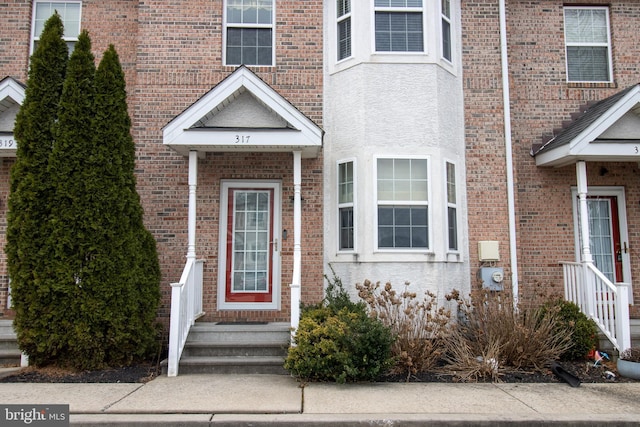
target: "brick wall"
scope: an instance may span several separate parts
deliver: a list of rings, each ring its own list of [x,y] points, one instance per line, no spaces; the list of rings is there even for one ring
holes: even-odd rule
[[[576,185],[575,165],[557,169],[536,167],[530,152],[531,146],[545,140],[587,102],[600,100],[638,82],[637,58],[640,53],[636,29],[640,23],[640,3],[632,1],[620,2],[591,1],[588,5],[610,5],[614,84],[570,84],[566,82],[563,17],[563,5],[584,5],[584,2],[537,1],[508,1],[507,12],[512,129],[516,190],[517,228],[520,290],[524,294],[533,292],[558,293],[562,288],[562,273],[557,261],[574,261],[574,226],[571,195],[571,187]],[[463,27],[468,29],[464,40],[467,128],[471,250],[475,250],[473,242],[488,235],[504,236],[506,223],[503,219],[505,174],[502,166],[481,173],[474,167],[493,158],[501,165],[504,161],[501,85],[499,72],[498,1],[463,2]],[[640,247],[638,228],[640,220],[639,191],[640,171],[637,163],[612,163],[588,162],[587,166],[589,186],[625,186],[630,248]],[[497,204],[499,215],[488,220],[480,213],[488,198]],[[640,278],[640,251],[631,250],[632,278]],[[507,257],[508,243],[503,236],[500,240],[503,258]],[[640,286],[635,285],[635,300],[640,302]],[[632,308],[632,316],[640,316],[637,305]],[[610,172],[600,175],[603,167]],[[491,193],[484,187],[495,188]],[[489,185],[481,185],[484,178]]]
[[[162,272],[162,305],[159,315],[166,325],[170,304],[170,283],[178,281],[184,266],[187,240],[188,176],[188,160],[162,145],[162,127],[231,73],[236,67],[222,67],[222,1],[165,0],[84,0],[82,14],[82,28],[89,30],[97,62],[109,44],[115,44],[126,75],[129,107],[137,156],[136,169],[138,188],[145,213],[145,223],[157,240]],[[290,275],[292,270],[293,208],[289,201],[293,193],[291,177],[293,163],[292,154],[208,154],[199,164],[197,257],[205,258],[205,308],[208,320],[236,317],[246,320],[288,320]],[[225,178],[283,179],[283,229],[291,230],[283,248],[282,273],[282,311],[276,312],[216,313],[219,182]],[[253,68],[257,75],[321,127],[322,116],[322,1],[277,1],[276,6],[276,66]],[[322,161],[321,157],[303,161],[302,299],[307,302],[318,301],[322,296]],[[10,75],[25,82],[31,19],[31,1],[23,0],[0,4],[0,19],[11,24],[11,31],[0,30],[0,75]],[[0,201],[6,201],[7,180],[0,180]],[[0,174],[7,175],[9,160],[0,164]],[[4,209],[0,209],[0,235],[4,222]],[[0,258],[0,279],[6,274]]]

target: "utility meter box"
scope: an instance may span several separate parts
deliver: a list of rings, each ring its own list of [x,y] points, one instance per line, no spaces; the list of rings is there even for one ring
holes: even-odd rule
[[[491,291],[501,291],[505,288],[503,286],[504,276],[504,272],[503,268],[495,267],[481,267],[478,273],[479,277],[482,282],[482,287]]]
[[[488,261],[499,261],[499,241],[478,241],[478,251],[479,261],[483,262]]]

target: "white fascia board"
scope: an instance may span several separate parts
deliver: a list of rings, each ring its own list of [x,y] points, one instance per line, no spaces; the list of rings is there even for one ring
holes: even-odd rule
[[[243,67],[234,72],[168,124],[163,131],[163,141],[164,145],[184,144],[183,138],[185,132],[188,132],[189,138],[193,137],[192,133],[187,130],[232,95],[243,87],[295,128],[301,131],[311,146],[322,146],[322,131],[309,119],[301,113],[274,90],[261,80],[247,68]],[[215,133],[226,133],[226,131],[217,129],[206,133],[210,136]],[[235,130],[230,132],[239,133]]]
[[[602,116],[583,131],[575,138],[570,142],[570,150],[571,154],[577,154],[586,148],[590,143],[596,139],[610,127],[614,125],[618,120],[640,102],[640,85],[636,85],[633,89],[628,92],[625,96],[610,108]]]
[[[24,87],[12,78],[6,78],[0,82],[0,101],[8,97],[9,97],[19,104],[22,105],[25,95],[25,91]]]
[[[567,164],[572,163],[571,159],[569,159],[570,153],[568,144],[547,151],[543,151],[536,154],[535,159],[537,166],[555,166]]]

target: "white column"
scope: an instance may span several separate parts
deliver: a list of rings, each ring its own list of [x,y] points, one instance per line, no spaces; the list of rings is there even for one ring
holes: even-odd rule
[[[190,151],[189,154],[188,196],[188,235],[187,258],[191,258],[195,260],[196,256],[196,194],[198,174],[198,155],[197,151]]]
[[[293,233],[294,237],[293,258],[293,265],[292,282],[290,286],[291,290],[291,320],[292,334],[297,330],[300,316],[301,288],[301,232],[302,228],[301,207],[301,152],[296,150],[293,154],[293,175],[294,197],[294,226]]]
[[[578,187],[577,189],[579,200],[580,233],[582,245],[581,249],[582,261],[591,263],[593,261],[589,243],[590,242],[587,197],[588,190],[586,170],[586,164],[583,160],[576,163],[577,181]]]

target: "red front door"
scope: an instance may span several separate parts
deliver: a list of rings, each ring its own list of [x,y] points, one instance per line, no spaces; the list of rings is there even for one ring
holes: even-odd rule
[[[280,234],[280,183],[260,181],[223,181],[221,188],[221,204],[219,276],[219,309],[243,310],[264,309],[278,309],[280,300],[279,295],[279,243],[278,238]]]

